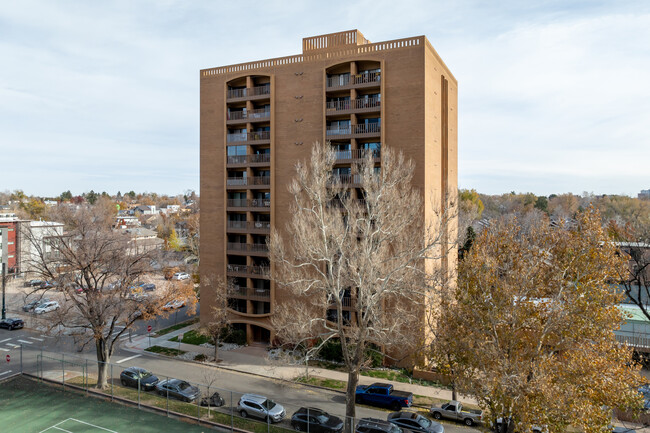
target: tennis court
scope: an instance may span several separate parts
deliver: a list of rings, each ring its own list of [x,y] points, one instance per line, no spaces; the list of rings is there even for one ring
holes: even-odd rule
[[[17,376],[0,383],[0,425],[3,432],[10,433],[58,433],[62,432],[81,433],[102,433],[161,432],[214,432],[208,427],[191,424],[116,403],[108,402],[98,398],[88,397],[75,392],[68,391],[22,376]]]

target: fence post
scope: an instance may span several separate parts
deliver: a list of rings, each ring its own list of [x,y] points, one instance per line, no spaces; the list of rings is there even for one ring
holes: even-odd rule
[[[65,364],[64,355],[63,353],[62,362],[61,360],[62,368],[62,378],[63,390],[65,393],[65,367],[64,362]]]
[[[20,349],[20,371],[22,375],[23,373],[23,345],[21,342]]]
[[[200,407],[201,397],[200,388],[200,384],[198,384],[199,394],[196,400],[197,406],[197,422],[200,427]],[[209,396],[208,397],[209,399]]]
[[[167,386],[165,387],[166,391],[166,405],[167,417],[169,417],[169,390]],[[170,384],[169,383],[169,377],[167,377],[167,380],[166,385]]]
[[[233,393],[234,392],[230,391],[230,397],[231,415],[231,432],[234,431],[234,416],[233,397]]]
[[[138,374],[138,409],[142,408],[141,407],[141,398],[140,396],[141,388],[140,384],[141,385],[140,381],[141,381],[139,373]]]
[[[43,368],[43,346],[41,345],[40,363],[41,381],[42,382],[44,377]]]
[[[89,359],[86,359],[85,374],[86,393],[87,397],[88,396],[89,380],[88,360]]]
[[[307,424],[307,433],[309,433],[310,429],[310,422],[309,411],[309,407],[307,407],[307,418],[306,416]]]
[[[111,401],[115,400],[114,399],[114,386],[112,378],[113,378],[113,364],[110,364],[110,368],[111,386]]]
[[[267,433],[270,433],[270,416],[268,408],[264,408],[266,409],[267,416],[266,414],[267,428]]]

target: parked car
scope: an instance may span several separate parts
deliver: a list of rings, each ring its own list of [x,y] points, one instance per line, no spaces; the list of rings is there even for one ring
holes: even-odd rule
[[[50,299],[46,298],[42,298],[40,299],[36,299],[31,301],[23,306],[22,308],[24,312],[30,312],[32,311],[41,304],[45,303],[50,302]]]
[[[172,276],[172,280],[185,280],[190,278],[190,276],[188,273],[182,272],[177,272]]]
[[[411,433],[409,429],[404,429],[384,420],[372,418],[363,418],[359,420],[359,421],[355,429],[355,433]]]
[[[185,381],[178,379],[171,379],[158,382],[155,387],[159,395],[172,397],[187,402],[191,402],[197,399],[200,395],[200,390],[196,387]]]
[[[147,283],[149,284],[143,284],[142,286],[142,290],[147,291],[155,291],[156,285],[152,283]]]
[[[40,287],[44,282],[44,281],[37,279],[33,279],[26,281],[24,284],[25,287]]]
[[[400,410],[403,407],[411,407],[413,400],[413,394],[411,393],[394,390],[392,385],[387,383],[376,383],[366,386],[361,385],[356,387],[355,401],[360,404],[368,404],[378,406],[388,407],[396,411]]]
[[[270,422],[279,422],[283,420],[286,414],[284,408],[279,404],[263,396],[252,394],[244,394],[238,402],[238,410],[242,418],[245,418],[251,416],[267,420]]]
[[[184,300],[175,299],[165,304],[162,308],[162,310],[168,311],[169,310],[181,308],[186,305],[186,301]]]
[[[430,412],[435,419],[440,419],[444,418],[453,420],[462,421],[465,425],[470,426],[482,423],[482,416],[483,412],[480,410],[464,409],[461,402],[455,401],[451,401],[440,406],[431,406]]]
[[[200,405],[203,406],[220,407],[224,405],[225,404],[225,400],[220,395],[218,392],[214,392],[211,397],[203,397],[200,402]]]
[[[41,288],[46,289],[47,289],[59,286],[57,285],[59,284],[55,281],[44,281],[40,286]]]
[[[387,418],[388,421],[400,427],[406,428],[414,432],[423,433],[444,433],[444,427],[439,423],[430,420],[416,413],[407,411],[401,411],[389,414]]]
[[[337,433],[343,431],[343,421],[339,418],[317,408],[311,408],[301,407],[292,415],[291,422],[291,426],[298,431],[307,431],[317,433]]]
[[[0,322],[0,328],[8,329],[9,330],[20,329],[24,327],[24,323],[22,319],[14,318],[7,318],[1,321]]]
[[[140,384],[140,388],[146,391],[150,391],[155,389],[156,385],[159,381],[158,377],[154,375],[150,372],[142,368],[136,367],[129,367],[121,372],[120,377],[120,381],[123,386],[138,387],[138,381]]]
[[[498,433],[502,432],[506,433],[507,427],[503,422],[504,418],[498,417],[496,423],[494,430]],[[547,426],[541,427],[542,426],[532,425],[529,433],[547,433],[548,431]],[[626,433],[624,430],[619,432],[613,431],[613,433]]]
[[[54,311],[60,308],[59,302],[55,301],[50,301],[41,304],[34,309],[34,313],[39,314],[41,314],[49,312]]]

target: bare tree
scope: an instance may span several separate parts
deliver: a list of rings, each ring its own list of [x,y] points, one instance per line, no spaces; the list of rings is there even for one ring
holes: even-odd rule
[[[214,355],[215,363],[219,362],[218,354],[218,350],[221,340],[228,333],[230,321],[229,318],[230,314],[228,311],[228,299],[229,291],[233,289],[232,284],[223,276],[212,278],[208,278],[207,281],[202,281],[202,285],[201,290],[204,294],[207,289],[211,292],[211,312],[207,321],[202,327],[200,332],[211,338],[214,344]]]
[[[622,287],[625,293],[631,302],[638,306],[645,316],[650,320],[650,223],[647,227],[639,226],[635,229],[631,228],[625,231],[627,233],[619,233],[619,239],[625,239],[629,241],[618,244],[624,255],[628,260],[628,266],[624,268],[619,278]]]
[[[111,218],[106,216],[100,207],[83,207],[77,211],[62,205],[51,217],[65,224],[65,233],[54,231],[43,237],[27,236],[32,252],[29,261],[32,272],[51,282],[47,287],[37,288],[41,292],[50,292],[52,297],[59,300],[61,307],[52,317],[51,327],[65,327],[79,336],[86,335],[86,344],[91,342],[95,344],[98,364],[98,375],[97,388],[104,388],[107,384],[107,367],[118,339],[127,332],[138,318],[148,319],[164,313],[162,309],[164,304],[175,298],[188,299],[194,309],[195,298],[192,284],[177,284],[173,288],[159,287],[154,297],[144,293],[134,283],[152,274],[151,264],[156,252],[135,246],[131,237],[111,230]]]
[[[449,215],[432,206],[426,210],[421,192],[411,186],[414,164],[386,147],[382,148],[381,168],[376,169],[371,155],[355,167],[350,179],[332,174],[336,156],[331,146],[315,144],[309,165],[298,163],[297,176],[289,188],[293,197],[292,214],[284,235],[274,230],[269,240],[270,257],[274,266],[273,277],[277,284],[293,296],[294,300],[278,307],[272,319],[279,340],[289,347],[304,349],[303,356],[313,357],[327,341],[337,340],[341,343],[344,365],[348,374],[346,397],[346,431],[350,432],[355,414],[355,393],[360,370],[364,365],[368,350],[376,350],[399,361],[422,341],[413,338],[413,329],[422,329],[427,303],[427,290],[434,285],[431,277],[441,265],[441,258],[448,253],[447,236],[444,230],[433,230],[424,223],[425,213],[430,211],[439,229],[447,222]],[[360,185],[361,194],[357,197],[351,183]]]

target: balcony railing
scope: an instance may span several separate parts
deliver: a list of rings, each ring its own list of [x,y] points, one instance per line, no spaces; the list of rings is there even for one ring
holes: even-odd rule
[[[251,299],[267,300],[270,299],[270,289],[259,289],[247,287],[235,286],[229,289],[228,294],[233,297],[241,297]]]
[[[256,109],[244,111],[232,111],[227,113],[227,120],[253,120],[269,118],[270,116],[270,110],[263,108],[261,109]]]
[[[326,106],[327,110],[337,111],[352,110],[368,108],[380,107],[380,98],[376,97],[371,98],[360,98],[351,100],[337,101],[329,101]]]
[[[237,142],[256,141],[270,140],[270,131],[247,131],[249,132],[244,132],[227,134],[227,143]]]
[[[271,158],[270,153],[262,153],[264,154],[240,155],[231,155],[227,156],[227,164],[237,164],[260,163],[269,163]]]
[[[245,265],[227,264],[227,272],[245,274],[257,275],[264,276],[268,276],[271,268],[264,266],[249,266]]]
[[[248,177],[235,177],[227,179],[227,186],[251,186],[270,185],[270,176],[252,176]]]
[[[227,221],[227,229],[242,230],[255,230],[270,231],[271,226],[271,222],[253,221]]]
[[[227,249],[232,251],[255,252],[268,252],[268,246],[265,244],[252,244],[236,242],[227,242]]]
[[[368,72],[354,75],[338,75],[332,76],[327,78],[327,87],[329,88],[344,87],[352,85],[370,83],[376,83],[380,82],[381,72]]]
[[[227,199],[227,207],[255,208],[270,208],[271,204],[271,199]]]
[[[333,126],[328,126],[326,132],[326,136],[336,136],[355,135],[372,134],[376,134],[380,133],[381,129],[380,123],[368,123],[366,124],[361,124],[351,125],[347,127]]]
[[[328,203],[328,207],[343,209],[344,205],[342,201],[338,199],[333,199]],[[365,208],[366,204],[365,200],[363,199],[356,199],[352,201],[362,208]]]
[[[227,93],[227,99],[233,99],[249,97],[253,96],[270,95],[270,86],[255,86],[257,87],[238,89],[229,89]]]
[[[361,176],[358,174],[332,174],[329,181],[332,184],[359,184],[361,180]]]
[[[335,152],[337,161],[346,160],[363,159],[370,155],[374,158],[380,158],[381,154],[381,149],[352,149],[350,150],[336,150]]]
[[[341,305],[344,307],[351,307],[352,305],[352,298],[348,296],[343,296],[345,297],[340,298],[341,302]],[[332,306],[336,305],[336,303],[334,299],[331,299],[330,301],[330,305]]]

